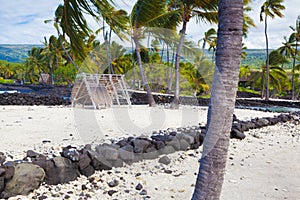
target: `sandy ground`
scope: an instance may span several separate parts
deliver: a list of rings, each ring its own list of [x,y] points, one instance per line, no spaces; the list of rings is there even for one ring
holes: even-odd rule
[[[0,151],[12,155],[15,160],[23,157],[26,150],[33,149],[40,152],[52,150],[59,150],[60,146],[71,144],[78,145],[89,143],[97,144],[115,138],[134,136],[140,134],[150,134],[155,130],[205,124],[206,120],[207,109],[203,107],[183,107],[178,110],[168,110],[161,107],[151,108],[144,106],[135,106],[130,109],[126,107],[100,110],[85,110],[66,107],[22,106],[0,106]],[[223,190],[221,199],[250,199],[300,199],[300,125],[286,124],[266,127],[258,130],[253,130],[246,133],[247,137],[243,141],[231,140]],[[198,161],[201,155],[201,148],[197,150],[192,150],[185,152],[179,152],[169,155],[172,162],[166,166],[158,163],[157,159],[144,161],[128,166],[111,170],[109,174],[105,172],[97,172],[93,176],[100,184],[96,191],[85,177],[81,177],[72,183],[53,187],[53,191],[57,190],[61,193],[59,197],[52,199],[62,199],[64,194],[68,194],[73,199],[77,199],[82,194],[89,193],[93,199],[144,199],[135,188],[136,184],[141,183],[147,191],[147,195],[154,199],[190,199],[193,191],[199,165]],[[235,113],[240,120],[248,120],[255,117],[274,116],[273,113],[237,109]],[[111,197],[106,194],[109,189],[106,183],[114,179],[120,179],[121,183],[115,188],[118,192]],[[43,186],[27,197],[23,197],[20,199],[30,199],[37,193],[44,193],[50,195],[48,186]],[[81,184],[86,185],[90,190],[81,191]],[[171,174],[165,173],[165,169],[172,170]],[[135,176],[138,172],[141,176]],[[70,190],[74,191],[71,195]]]

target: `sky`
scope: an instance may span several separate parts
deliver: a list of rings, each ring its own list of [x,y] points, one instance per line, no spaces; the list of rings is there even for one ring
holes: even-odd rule
[[[55,10],[59,4],[63,2],[63,0],[21,0],[14,1],[10,0],[0,0],[1,9],[0,16],[0,44],[42,44],[44,36],[48,37],[56,33],[55,29],[52,24],[45,24],[43,20],[53,19]],[[289,36],[291,33],[289,26],[295,26],[297,17],[300,13],[299,7],[300,5],[299,0],[285,0],[286,10],[283,11],[284,15],[284,18],[276,18],[268,20],[268,26],[269,46],[271,49],[275,49],[282,45],[283,40],[283,36]],[[254,11],[248,13],[254,20],[258,28],[251,28],[247,37],[244,41],[248,49],[261,49],[265,48],[264,23],[259,21],[259,16],[260,8],[264,1],[265,0],[254,0],[251,5]],[[197,42],[209,28],[216,27],[209,24],[200,23],[196,25],[194,21],[191,21],[188,25],[187,36],[188,38]],[[123,0],[118,3],[119,7],[130,12],[133,0]],[[98,28],[95,22],[91,22],[92,27]]]

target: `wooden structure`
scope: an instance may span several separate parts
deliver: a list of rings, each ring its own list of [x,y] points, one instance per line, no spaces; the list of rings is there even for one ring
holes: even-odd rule
[[[53,85],[53,81],[51,75],[50,74],[42,73],[41,74],[39,78],[39,84],[49,85]]]
[[[124,75],[112,74],[89,74],[81,73],[77,78],[74,86],[72,92],[71,98],[72,102],[72,106],[81,105],[84,107],[91,107],[91,106],[95,109],[110,107],[113,105],[126,105],[131,106],[130,98],[128,93],[126,84],[124,80]]]

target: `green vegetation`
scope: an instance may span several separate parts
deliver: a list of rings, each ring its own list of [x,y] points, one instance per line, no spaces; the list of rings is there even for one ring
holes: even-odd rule
[[[52,23],[57,34],[44,39],[43,45],[0,45],[0,83],[7,83],[20,82],[36,84],[41,81],[42,74],[48,74],[52,82],[56,84],[73,84],[77,74],[82,72],[89,73],[107,73],[124,74],[131,88],[147,90],[147,84],[149,84],[148,93],[152,91],[179,95],[178,87],[173,86],[180,85],[180,95],[201,96],[209,97],[214,67],[214,62],[217,39],[217,31],[211,28],[206,31],[197,44],[190,41],[184,35],[188,21],[193,17],[201,21],[212,23],[216,22],[216,1],[212,0],[204,3],[200,1],[185,2],[174,0],[154,1],[138,0],[129,15],[123,10],[115,8],[111,1],[93,1],[87,0],[80,3],[76,1],[65,1],[64,4],[58,6],[53,19],[45,20],[45,23]],[[266,62],[265,49],[248,49],[244,45],[240,73],[240,86],[238,90],[257,94],[260,90],[263,96],[266,92],[265,88],[268,81],[271,96],[292,94],[295,98],[299,96],[300,90],[300,56],[299,52],[300,28],[299,21],[295,27],[291,27],[292,34],[288,37],[284,37],[282,46],[268,54],[268,62]],[[261,12],[264,22],[277,9],[281,10],[281,0],[271,1],[267,0]],[[251,10],[250,4],[251,0],[244,0],[244,15],[243,36],[247,37],[248,29],[256,26],[247,12]],[[102,23],[98,30],[93,30],[87,25],[84,13],[89,14],[97,21]],[[132,45],[124,47],[112,39],[112,35],[116,35],[120,39]],[[181,22],[181,31],[176,29]],[[103,36],[102,41],[95,39]],[[179,84],[177,78],[180,74]],[[203,8],[206,12],[200,12]],[[276,5],[272,7],[271,3]]]

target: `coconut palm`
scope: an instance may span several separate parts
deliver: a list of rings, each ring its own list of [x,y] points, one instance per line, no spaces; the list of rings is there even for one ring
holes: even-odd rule
[[[58,38],[53,35],[51,36],[50,37],[48,42],[45,36],[44,41],[45,48],[44,50],[45,52],[46,60],[48,61],[49,65],[49,73],[52,78],[53,76],[53,74],[56,69],[58,69],[59,66],[63,64],[64,60],[64,50],[62,47],[63,43],[62,45],[63,40]]]
[[[131,13],[130,17],[130,21],[132,29],[132,38],[136,48],[137,61],[145,90],[146,89],[148,100],[149,106],[155,106],[155,102],[153,97],[146,77],[144,71],[142,64],[142,61],[140,53],[140,43],[139,41],[142,36],[144,26],[145,27],[165,27],[166,23],[170,25],[170,27],[175,27],[179,20],[179,14],[174,11],[166,12],[166,1],[156,0],[151,1],[143,0],[138,0],[134,6]]]
[[[211,51],[212,49],[212,58],[211,59],[212,63],[214,63],[216,50],[217,44],[217,37],[213,38],[210,42],[209,40],[209,44],[208,42],[209,46],[208,51]]]
[[[267,29],[268,25],[267,21],[268,17],[271,17],[272,19],[276,16],[280,17],[281,18],[284,16],[281,11],[285,9],[285,6],[281,4],[285,1],[283,0],[266,0],[261,7],[260,16],[260,21],[264,21],[265,30],[266,48],[266,95],[265,99],[268,100],[269,100],[269,53],[268,38]]]
[[[42,82],[44,82],[43,77],[44,76],[41,76],[42,73],[47,72],[46,62],[46,58],[44,49],[42,48],[33,47],[29,52],[28,50],[28,58],[27,58],[30,68],[32,68],[32,72],[34,72],[36,68],[40,77],[42,78]]]
[[[198,45],[199,44],[202,42],[203,42],[202,45],[202,55],[200,59],[201,61],[205,53],[205,50],[206,44],[210,44],[214,41],[217,36],[217,33],[215,29],[214,28],[210,28],[208,31],[204,32],[204,37],[198,41]]]
[[[186,34],[187,24],[192,18],[196,18],[196,22],[200,22],[200,21],[212,23],[216,23],[217,21],[217,0],[197,0],[193,1],[185,0],[171,0],[169,4],[172,9],[177,11],[180,12],[182,24],[182,27],[180,33],[181,37],[176,51],[175,68],[176,81],[174,99],[171,104],[171,108],[176,109],[180,108],[179,107],[179,89],[180,91],[179,84],[180,84],[179,80],[179,69],[180,57],[183,44],[184,40]]]
[[[290,27],[294,32],[292,34],[290,38],[292,39],[290,40],[294,42],[294,48],[295,46],[294,53],[292,54],[293,60],[292,77],[292,99],[295,99],[295,73],[296,59],[298,55],[298,43],[300,40],[300,15],[299,15],[296,21],[296,28]]]
[[[288,40],[286,36],[284,36],[284,42],[282,42],[282,46],[281,46],[277,49],[281,55],[285,57],[287,59],[289,59],[293,54],[294,49],[293,46],[293,41],[294,43],[293,39],[292,35],[291,35]],[[285,65],[280,66],[283,68],[284,66]]]
[[[282,88],[286,87],[288,82],[287,76],[285,70],[281,67],[282,63],[286,63],[289,61],[283,56],[282,56],[278,50],[274,50],[276,51],[272,51],[269,55],[269,87],[275,91],[282,91]],[[262,87],[262,98],[263,98],[265,94],[266,74],[266,66],[267,65],[263,64],[260,70],[256,71],[249,81],[249,82],[253,82],[254,86],[257,86]]]
[[[71,44],[71,48],[73,52],[79,60],[84,60],[88,53],[85,47],[85,43],[88,39],[92,32],[87,23],[85,17],[85,13],[91,16],[97,21],[99,21],[99,16],[106,18],[111,18],[112,16],[108,8],[111,8],[113,3],[112,0],[85,0],[81,1],[75,0],[64,0],[63,5],[59,6],[62,8],[56,11],[56,18],[55,20],[56,24],[56,28],[61,27],[63,37],[64,36],[68,36]],[[112,19],[114,22],[115,18]]]
[[[111,45],[112,33],[114,33],[122,40],[128,38],[123,33],[128,29],[129,25],[129,19],[128,15],[126,11],[121,9],[120,10],[116,10],[115,8],[111,6],[112,7],[107,8],[107,13],[110,13],[110,15],[103,15],[103,20],[109,25],[110,29],[107,35],[106,33],[104,38],[107,46],[107,53],[109,68],[109,73],[114,73],[111,63],[113,59],[112,60],[111,53]],[[105,30],[105,29],[103,26],[103,30]]]
[[[219,18],[216,65],[215,70],[212,87],[211,97],[209,107],[207,121],[207,129],[204,141],[202,156],[200,162],[200,167],[192,200],[216,199],[220,199],[221,190],[224,178],[227,155],[229,145],[230,133],[232,125],[232,118],[235,105],[235,100],[239,76],[239,70],[241,58],[242,43],[243,11],[243,0],[233,0],[229,1],[225,0],[218,0]]]

